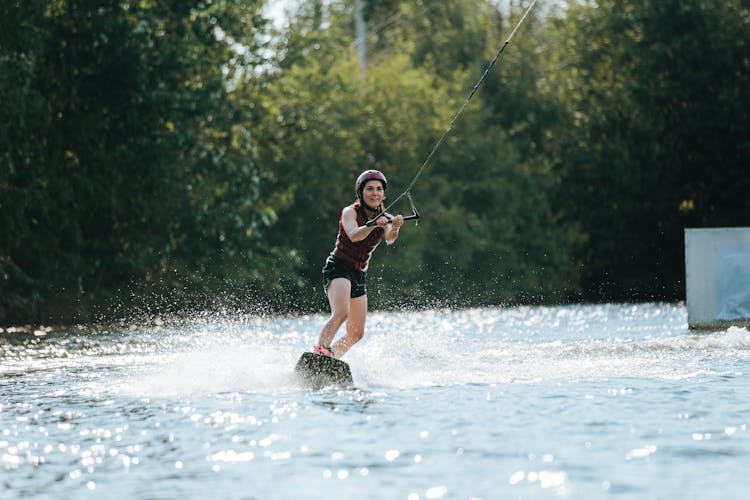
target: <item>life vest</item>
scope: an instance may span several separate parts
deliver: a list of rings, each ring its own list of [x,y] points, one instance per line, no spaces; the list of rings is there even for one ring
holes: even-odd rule
[[[379,227],[375,228],[365,239],[357,242],[352,242],[344,229],[342,221],[343,217],[343,209],[339,221],[339,228],[335,246],[330,254],[356,271],[366,271],[372,254],[375,249],[381,241],[385,231]],[[365,210],[359,203],[354,203],[348,207],[354,208],[356,213],[356,221],[358,226],[364,226],[368,219]]]

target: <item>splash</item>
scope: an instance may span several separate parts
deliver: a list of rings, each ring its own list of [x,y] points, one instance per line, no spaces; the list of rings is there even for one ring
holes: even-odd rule
[[[711,373],[716,359],[736,360],[750,358],[750,336],[747,329],[733,327],[721,332],[695,334],[686,329],[683,310],[680,306],[642,305],[638,306],[588,306],[582,307],[445,310],[371,314],[365,339],[347,354],[345,360],[350,364],[356,385],[362,388],[383,389],[472,384],[502,384],[630,377],[650,379],[679,380]],[[141,371],[119,387],[125,392],[150,396],[175,396],[195,394],[238,392],[282,392],[304,390],[292,371],[297,359],[314,341],[324,317],[307,316],[296,318],[268,318],[260,322],[221,325],[222,336],[215,327],[204,327],[188,332],[178,329],[164,335],[172,340],[162,342],[162,351],[148,359],[140,359]],[[196,348],[175,352],[170,349],[187,344]],[[189,342],[172,338],[188,335]]]

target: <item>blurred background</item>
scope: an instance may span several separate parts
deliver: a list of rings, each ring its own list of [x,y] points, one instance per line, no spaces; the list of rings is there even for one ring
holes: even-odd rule
[[[354,200],[354,179],[363,169],[376,168],[387,174],[391,199],[403,191],[530,2],[492,0],[331,0],[327,1],[181,0],[10,0],[0,19],[0,324],[35,322],[82,322],[135,315],[207,310],[281,313],[325,310],[319,271],[335,240],[340,209]],[[411,192],[423,220],[404,229],[396,245],[377,249],[369,270],[371,307],[377,309],[684,299],[684,228],[738,226],[750,224],[750,6],[743,0],[539,1]],[[408,201],[391,212],[410,213]]]

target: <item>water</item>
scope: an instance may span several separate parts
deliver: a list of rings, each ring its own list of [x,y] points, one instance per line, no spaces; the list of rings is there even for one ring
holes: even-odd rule
[[[313,343],[325,317],[267,318],[232,318],[201,317],[149,324],[0,333],[0,498],[373,498],[377,499],[476,498],[739,498],[747,493],[745,474],[750,461],[750,364],[750,337],[744,328],[699,334],[687,330],[685,308],[677,303],[562,307],[528,307],[370,314],[366,337],[347,356],[358,389],[309,391],[299,386],[292,369],[301,352]]]

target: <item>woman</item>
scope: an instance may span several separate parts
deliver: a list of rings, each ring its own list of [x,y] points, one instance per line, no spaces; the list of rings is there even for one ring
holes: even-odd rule
[[[364,224],[383,212],[383,202],[387,185],[386,177],[379,170],[367,170],[358,177],[354,187],[358,200],[341,211],[338,234],[334,249],[327,259],[323,271],[323,282],[331,310],[331,315],[321,331],[318,345],[314,345],[313,352],[339,358],[347,352],[349,348],[363,337],[367,310],[366,272],[372,253],[383,238],[388,245],[394,243],[405,220],[399,215],[394,217],[388,214],[377,219],[376,224],[369,227]],[[331,344],[339,328],[346,321],[346,335],[335,343]]]

